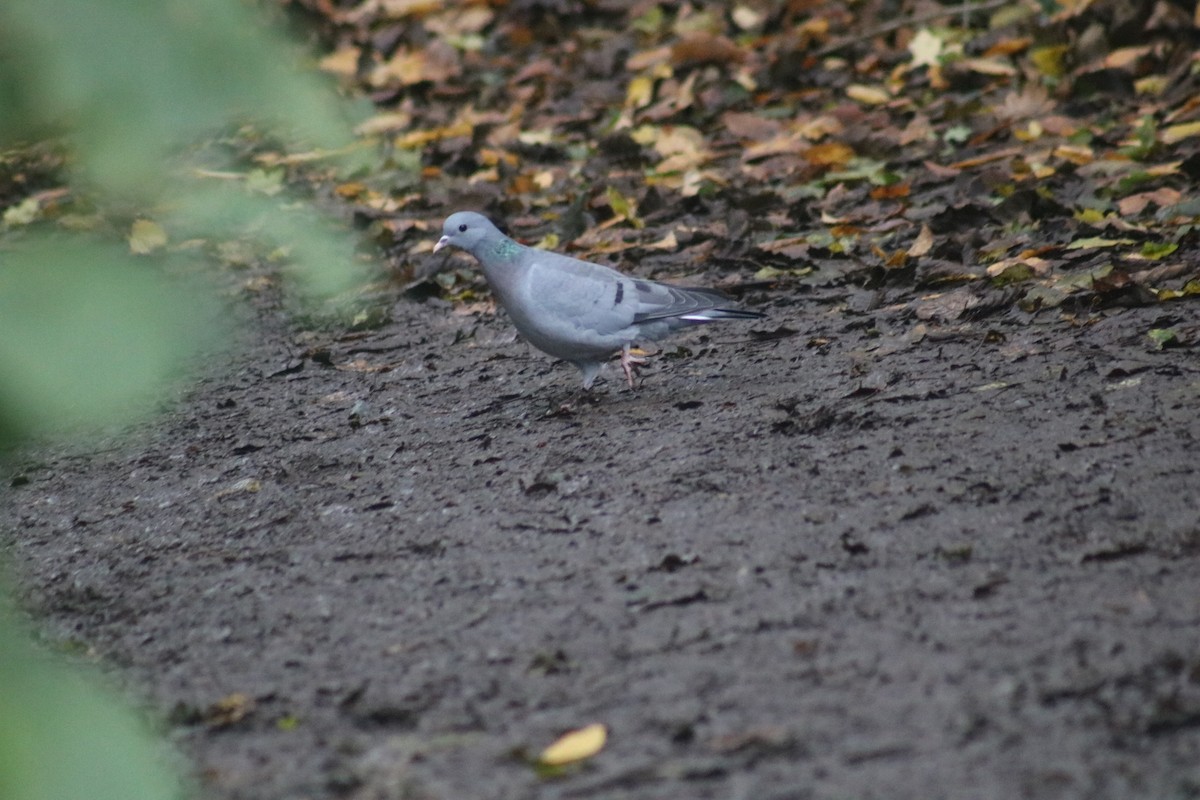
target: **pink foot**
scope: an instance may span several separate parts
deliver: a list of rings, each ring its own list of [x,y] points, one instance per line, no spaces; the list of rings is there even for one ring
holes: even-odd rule
[[[647,363],[647,359],[642,357],[633,355],[629,344],[623,347],[621,358],[621,366],[627,380],[630,390],[634,389],[634,372],[637,366],[643,364]]]

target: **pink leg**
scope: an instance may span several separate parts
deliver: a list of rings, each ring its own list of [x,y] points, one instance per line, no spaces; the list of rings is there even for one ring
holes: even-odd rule
[[[647,359],[639,356],[634,356],[630,351],[630,344],[623,347],[621,359],[621,366],[626,377],[630,390],[634,389],[634,379],[633,374],[636,367],[638,365],[647,363]]]

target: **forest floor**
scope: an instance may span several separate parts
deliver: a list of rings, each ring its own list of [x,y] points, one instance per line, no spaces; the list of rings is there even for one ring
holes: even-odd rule
[[[590,10],[592,27],[546,32],[554,15],[469,5],[398,22],[340,16],[324,24],[334,69],[358,79],[382,108],[373,135],[403,121],[394,146],[418,148],[418,173],[397,160],[375,178],[330,183],[330,195],[383,243],[394,278],[371,290],[386,309],[366,330],[303,325],[257,274],[246,276],[243,334],[160,418],[99,446],[37,446],[21,454],[2,491],[0,527],[14,555],[20,598],[51,640],[103,665],[164,723],[193,766],[200,797],[212,800],[443,798],[1190,798],[1200,796],[1200,414],[1200,265],[1187,186],[1200,172],[1193,77],[1165,45],[1110,59],[1120,43],[1039,89],[1036,75],[1055,69],[1015,22],[935,71],[920,27],[866,42],[875,62],[812,55],[836,36],[745,9],[691,28],[643,3],[628,11]],[[578,373],[519,342],[467,261],[428,255],[444,214],[468,205],[488,212],[517,235],[658,279],[721,285],[767,319],[705,328],[664,343],[632,392],[611,365],[590,395],[578,392]],[[595,722],[608,727],[607,746],[582,762],[554,771],[530,763],[562,733]],[[802,88],[789,70],[807,65],[818,88]],[[1136,24],[1153,33],[1165,25],[1162,10]],[[1090,29],[1083,11],[1054,24]],[[382,188],[404,172],[421,186]]]

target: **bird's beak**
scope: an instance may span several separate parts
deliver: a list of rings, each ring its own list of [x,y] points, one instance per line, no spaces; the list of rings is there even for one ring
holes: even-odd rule
[[[441,249],[449,244],[449,237],[444,235],[443,235],[433,247],[433,253],[438,253]]]

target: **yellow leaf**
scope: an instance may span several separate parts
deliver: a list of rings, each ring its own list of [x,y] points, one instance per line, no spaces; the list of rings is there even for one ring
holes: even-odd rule
[[[867,105],[877,105],[885,103],[891,99],[891,95],[883,88],[858,84],[852,84],[846,88],[846,94],[852,99]]]
[[[595,755],[604,747],[607,737],[607,728],[604,724],[595,723],[579,729],[568,732],[542,751],[538,759],[539,763],[546,766],[558,766],[586,759]]]
[[[909,43],[908,49],[912,56],[912,67],[929,66],[937,65],[943,50],[943,41],[936,36],[926,28],[922,28]]]
[[[1062,144],[1055,148],[1052,155],[1080,166],[1091,163],[1094,158],[1094,154],[1093,149],[1085,145],[1069,144]]]
[[[1107,239],[1099,237],[1090,237],[1076,240],[1067,245],[1067,250],[1109,247],[1119,245],[1125,245],[1134,243],[1133,239]]]
[[[1184,139],[1192,137],[1200,134],[1200,121],[1194,121],[1192,122],[1171,125],[1161,131],[1160,138],[1164,144],[1174,144]]]
[[[842,142],[832,141],[812,146],[805,150],[802,155],[811,165],[835,168],[844,167],[855,155],[854,149]]]
[[[393,141],[396,147],[402,149],[415,149],[436,141],[451,138],[470,135],[474,129],[473,125],[468,122],[457,122],[445,127],[426,130],[413,131],[398,137]]]
[[[1036,68],[1044,75],[1051,77],[1061,77],[1066,72],[1065,58],[1070,49],[1068,45],[1055,45],[1032,49],[1029,56]]]
[[[637,143],[643,145],[649,145],[653,143],[658,139],[661,130],[658,126],[650,125],[642,125],[630,132],[630,137]]]
[[[1164,75],[1151,75],[1134,81],[1134,87],[1137,94],[1155,96],[1163,94],[1170,84],[1168,76]]]
[[[150,220],[140,219],[134,222],[128,239],[130,248],[134,254],[145,255],[161,248],[167,244],[168,238],[166,231],[158,224]]]
[[[631,80],[627,89],[625,104],[626,109],[639,109],[649,104],[653,100],[654,80],[646,75],[638,75]]]
[[[1182,165],[1183,161],[1175,161],[1148,167],[1145,171],[1147,175],[1158,177],[1173,175],[1177,173]]]
[[[621,218],[628,221],[636,228],[642,228],[645,224],[636,216],[636,203],[622,195],[615,187],[609,186],[607,190],[607,198],[618,222]]]
[[[361,49],[356,46],[345,46],[322,58],[318,63],[319,69],[344,77],[351,78],[356,75]]]

